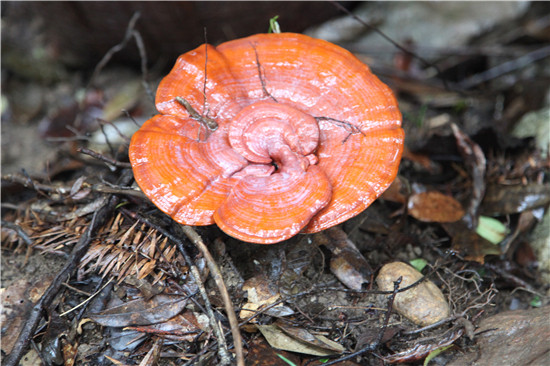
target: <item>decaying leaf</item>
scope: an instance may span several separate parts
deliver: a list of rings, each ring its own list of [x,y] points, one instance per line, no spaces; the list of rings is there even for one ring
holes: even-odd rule
[[[509,228],[505,226],[502,222],[491,217],[484,216],[480,216],[479,219],[478,225],[476,229],[476,233],[489,241],[494,244],[500,243],[506,236],[510,232]]]
[[[453,123],[451,126],[456,140],[457,146],[462,156],[471,176],[472,182],[472,186],[470,200],[466,210],[467,214],[465,219],[469,228],[474,228],[477,226],[478,211],[486,189],[485,183],[486,159],[481,147],[460,130],[458,126]]]
[[[452,197],[443,194],[437,191],[430,191],[419,193],[410,196],[408,203],[408,211],[410,215],[419,220],[425,222],[440,222],[438,223],[454,222],[460,220],[464,215],[464,211],[461,204]]]
[[[512,214],[521,212],[538,207],[544,206],[550,203],[550,184],[538,184],[532,183],[525,185],[490,185],[487,189],[481,208],[481,213],[492,216]]]
[[[8,287],[0,289],[0,321],[2,328],[1,339],[2,337],[1,348],[4,353],[10,353],[12,348],[23,325],[25,320],[32,309],[33,302],[37,301],[47,289],[51,282],[50,278],[46,279],[42,278],[33,284],[25,279],[18,280]]]
[[[290,335],[275,324],[270,325],[257,325],[257,327],[272,347],[288,351],[318,356],[324,356],[341,353],[345,350],[341,345],[321,335],[314,335],[304,329],[292,335]],[[301,338],[295,338],[297,334]]]
[[[148,301],[143,299],[132,300],[121,305],[112,307],[98,314],[90,314],[89,317],[96,322],[104,326],[117,327],[122,327],[134,325],[145,325],[163,322],[173,317],[181,312],[187,303],[187,297],[180,295],[157,295]]]
[[[204,315],[185,310],[184,312],[164,322],[147,326],[135,327],[125,327],[125,329],[137,331],[143,333],[156,335],[170,341],[191,341],[195,340],[198,333],[202,331],[207,331],[209,328],[208,318]]]
[[[266,365],[273,366],[289,366],[289,363],[280,358],[281,355],[287,360],[296,365],[300,365],[300,359],[297,354],[288,353],[290,352],[275,349],[268,344],[263,337],[255,337],[248,345],[248,350],[247,365],[252,366],[262,366]]]
[[[123,113],[124,110],[129,110],[137,103],[139,98],[143,92],[143,88],[140,80],[134,79],[120,85],[116,93],[111,99],[110,98],[103,108],[103,119],[107,121],[112,121]]]
[[[458,222],[443,224],[443,227],[450,236],[452,240],[452,249],[468,260],[476,261],[483,264],[487,255],[500,255],[500,251],[499,247],[491,243],[477,234],[476,232],[468,228],[465,223],[461,221],[456,221]]]
[[[239,315],[241,319],[245,319],[254,315],[257,311],[266,306],[272,305],[280,299],[280,295],[276,286],[272,283],[264,275],[261,275],[248,279],[243,285],[243,290],[247,292],[248,302],[244,304]],[[291,315],[293,311],[281,303],[265,312],[273,316],[284,316]]]

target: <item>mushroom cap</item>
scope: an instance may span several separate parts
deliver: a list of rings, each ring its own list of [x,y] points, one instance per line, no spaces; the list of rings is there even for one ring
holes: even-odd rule
[[[369,68],[349,52],[331,43],[299,34],[281,33],[277,34],[260,34],[227,42],[215,47],[205,44],[179,57],[173,69],[161,82],[157,90],[156,105],[160,114],[148,120],[132,138],[129,153],[137,184],[156,206],[180,223],[190,225],[207,225],[215,223],[228,234],[243,241],[266,244],[282,241],[300,232],[314,233],[343,222],[361,212],[383,193],[396,176],[403,148],[404,135],[396,100],[391,90],[370,72]],[[177,98],[183,98],[193,109],[184,106]],[[207,122],[215,120],[216,128]]]

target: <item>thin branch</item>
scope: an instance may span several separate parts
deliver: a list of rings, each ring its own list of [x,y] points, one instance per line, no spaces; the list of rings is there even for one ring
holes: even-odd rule
[[[207,74],[208,54],[208,50],[207,33],[206,26],[204,29],[204,36],[205,56],[204,73],[203,94],[203,114],[207,119],[210,111],[209,106],[207,102],[206,90],[207,82]]]
[[[187,100],[182,97],[178,96],[174,99],[184,107],[192,119],[196,120],[207,128],[211,131],[217,130],[218,126],[217,122],[213,119],[206,116],[201,116],[192,106]]]
[[[18,225],[9,221],[1,220],[1,226],[10,229],[16,232],[19,237],[28,245],[26,246],[32,247],[33,243],[32,241],[26,232]]]
[[[237,320],[232,302],[224,282],[222,274],[214,259],[202,239],[192,227],[188,226],[183,226],[182,229],[186,235],[191,241],[201,252],[205,258],[208,267],[221,294],[226,310],[226,311],[231,328],[237,360],[237,365],[244,366],[244,358],[242,344],[242,339],[239,330],[239,325]]]
[[[187,252],[181,240],[164,229],[152,223],[148,219],[128,210],[122,209],[126,214],[135,219],[139,220],[152,227],[162,234],[175,244],[189,266],[191,275],[193,278],[205,303],[207,316],[209,317],[210,324],[217,339],[219,347],[218,352],[219,352],[222,364],[230,364],[230,358],[224,335],[214,315],[210,301],[200,277],[200,273]],[[228,318],[231,326],[236,354],[237,361],[237,365],[244,366],[244,357],[242,347],[242,341],[238,327],[234,310],[228,293],[222,279],[221,274],[212,257],[201,238],[190,226],[183,226],[183,231],[202,253],[205,258],[211,273],[223,298]]]
[[[148,80],[147,58],[146,51],[143,40],[139,31],[134,29],[132,32],[132,36],[134,37],[140,56],[141,63],[142,79],[142,85],[145,89],[146,93],[153,104],[155,100],[154,94],[151,89]]]
[[[438,66],[418,55],[395,41],[390,37],[376,27],[371,25],[353,13],[338,2],[336,1],[331,1],[332,4],[340,10],[344,12],[348,15],[367,28],[375,32],[398,49],[406,54],[411,56],[417,59],[422,62],[425,66],[432,67],[436,70],[438,76],[442,74],[442,73]],[[443,77],[441,79],[446,90],[452,90],[447,82]]]
[[[87,89],[90,87],[95,80],[97,76],[111,59],[113,56],[124,48],[132,37],[134,31],[135,25],[140,16],[140,12],[135,12],[129,22],[123,39],[121,42],[110,48],[100,61],[95,67],[89,82]]]
[[[355,134],[359,134],[359,133],[364,135],[363,131],[358,127],[347,121],[339,120],[334,118],[321,116],[319,117],[314,117],[316,121],[325,121],[330,122],[336,125],[341,127],[349,133],[342,142],[343,145],[347,140],[348,140],[350,136]]]
[[[508,73],[522,68],[537,61],[550,56],[550,45],[549,45],[531,52],[514,60],[509,61],[467,78],[458,83],[458,86],[464,89],[468,89],[490,80],[494,79]]]
[[[90,156],[96,159],[104,162],[113,166],[123,168],[131,168],[131,163],[121,162],[115,159],[111,158],[87,148],[79,148],[78,147],[77,152]]]
[[[262,89],[265,95],[269,96],[273,101],[278,102],[276,98],[269,93],[266,88],[266,85],[265,80],[262,73],[262,68],[259,60],[259,56],[256,48],[254,44],[251,45],[254,51],[255,55],[257,68],[258,70],[258,74],[261,84]]]
[[[388,299],[388,304],[385,316],[384,322],[379,332],[376,340],[359,350],[329,362],[322,364],[327,366],[332,365],[348,360],[352,359],[365,353],[374,351],[381,343],[387,328],[389,321],[393,308],[395,297],[399,291],[399,286],[402,280],[402,277],[399,277],[394,283],[394,289]]]

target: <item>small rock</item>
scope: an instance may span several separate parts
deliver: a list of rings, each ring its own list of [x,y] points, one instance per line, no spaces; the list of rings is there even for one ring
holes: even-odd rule
[[[450,312],[449,306],[442,292],[435,284],[427,279],[416,286],[406,291],[397,294],[394,301],[394,309],[399,313],[415,323],[424,326],[435,323],[449,316]],[[393,262],[382,267],[376,280],[378,287],[383,291],[393,291],[394,287],[394,282],[400,277],[402,277],[400,288],[406,287],[414,283],[424,276],[411,266],[401,262]]]

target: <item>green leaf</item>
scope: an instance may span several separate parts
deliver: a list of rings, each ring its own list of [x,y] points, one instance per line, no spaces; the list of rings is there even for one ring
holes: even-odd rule
[[[285,362],[291,366],[297,366],[296,364],[289,360],[287,358],[280,354],[278,354],[276,355],[280,358]]]
[[[427,264],[427,262],[425,259],[421,258],[417,258],[417,259],[410,260],[409,263],[412,266],[421,273]]]
[[[498,220],[491,217],[484,216],[480,216],[478,225],[476,229],[476,233],[487,240],[494,244],[500,243],[506,236],[509,232],[509,229],[502,223]]]
[[[269,26],[268,33],[281,33],[281,30],[277,20],[280,17],[277,15],[270,19],[269,24],[270,24]]]
[[[429,353],[427,357],[426,357],[424,361],[423,366],[427,366],[430,361],[434,358],[440,354],[453,346],[454,345],[449,345],[437,349]]]
[[[116,205],[115,209],[117,209],[126,205],[130,203],[129,201],[124,201]]]
[[[542,302],[540,296],[536,295],[530,302],[530,306],[537,308],[538,308],[542,306]]]

